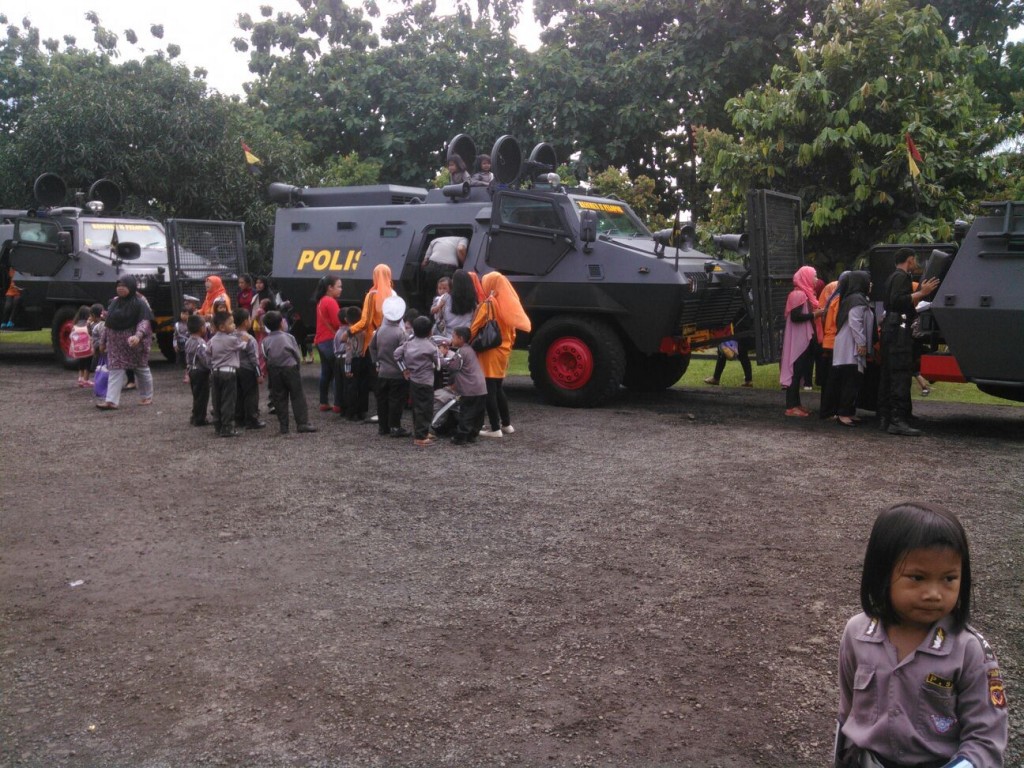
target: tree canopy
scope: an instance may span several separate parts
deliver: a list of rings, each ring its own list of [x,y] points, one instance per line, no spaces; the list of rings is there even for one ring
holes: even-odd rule
[[[386,182],[426,186],[439,176],[447,141],[460,132],[475,138],[478,152],[489,152],[495,139],[511,133],[527,151],[539,140],[553,144],[558,156],[608,183],[631,183],[650,217],[672,217],[680,203],[715,232],[738,228],[747,187],[765,186],[802,196],[808,246],[824,261],[845,261],[865,244],[883,239],[944,238],[951,221],[994,192],[1020,195],[1020,144],[1000,143],[1024,130],[1024,45],[1009,42],[1008,32],[1024,22],[1024,0],[997,0],[984,4],[914,0],[536,0],[531,8],[544,28],[540,48],[529,52],[512,37],[523,0],[461,0],[451,15],[438,15],[435,0],[405,0],[385,19],[374,1],[279,0],[281,7],[263,6],[257,19],[243,13],[234,47],[248,53],[251,73],[244,100],[224,97],[206,88],[205,73],[177,63],[178,45],[164,40],[161,24],[150,26],[151,52],[141,61],[122,60],[117,46],[139,44],[135,30],[112,31],[93,13],[93,36],[84,46],[72,37],[43,40],[29,21],[8,25],[0,44],[0,197],[4,206],[24,205],[35,175],[53,170],[80,187],[103,175],[115,178],[129,194],[129,207],[149,214],[243,219],[256,255],[267,255],[273,210],[261,189],[271,180],[303,185]],[[910,134],[924,158],[916,185],[907,174],[905,134]],[[238,142],[245,141],[262,160],[263,177],[258,181],[246,173]]]

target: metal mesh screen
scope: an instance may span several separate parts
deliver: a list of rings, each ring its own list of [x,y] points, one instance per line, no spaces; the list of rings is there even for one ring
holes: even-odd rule
[[[755,319],[757,358],[759,364],[773,363],[780,360],[786,298],[792,289],[792,276],[803,263],[803,255],[800,204],[799,198],[765,190],[751,190],[748,194],[748,215],[751,225],[751,242],[750,263],[754,284],[753,299]]]
[[[188,294],[202,301],[206,294],[205,281],[211,274],[221,277],[233,305],[237,307],[238,276],[248,272],[244,238],[244,223],[230,222],[171,219],[167,221],[168,247],[175,318],[179,315],[182,308],[184,295]]]

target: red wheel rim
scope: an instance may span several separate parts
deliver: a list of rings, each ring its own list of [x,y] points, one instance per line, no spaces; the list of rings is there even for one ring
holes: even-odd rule
[[[65,356],[69,356],[70,352],[70,334],[74,324],[72,320],[68,320],[61,325],[58,332],[58,337],[60,348]]]
[[[553,382],[564,389],[575,390],[582,388],[591,380],[594,370],[594,359],[589,345],[577,337],[562,337],[555,340],[549,347],[546,354],[546,365],[548,374]]]

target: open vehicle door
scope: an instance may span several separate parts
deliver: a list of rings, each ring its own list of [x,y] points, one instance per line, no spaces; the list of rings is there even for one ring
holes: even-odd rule
[[[488,266],[505,274],[546,275],[575,246],[575,239],[566,221],[564,210],[551,195],[534,195],[519,192],[499,191],[493,198],[490,237],[486,259]]]
[[[776,363],[781,359],[782,336],[785,324],[784,312],[787,297],[793,287],[792,278],[798,268],[804,264],[802,241],[800,198],[767,190],[749,190],[747,198],[749,228],[751,236],[749,261],[751,269],[756,352],[758,364]]]
[[[201,299],[206,295],[205,280],[209,275],[221,276],[234,308],[238,289],[237,278],[248,271],[244,235],[244,223],[238,222],[169,219],[166,224],[168,258],[171,275],[172,299],[175,319],[182,310],[184,294],[190,294]]]
[[[14,233],[9,253],[9,264],[18,272],[29,275],[48,277],[55,276],[67,262],[70,256],[70,235],[64,233],[58,223],[51,220],[36,218],[19,218],[15,220]]]

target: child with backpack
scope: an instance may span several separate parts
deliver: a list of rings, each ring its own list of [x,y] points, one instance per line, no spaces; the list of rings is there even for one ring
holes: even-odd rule
[[[78,376],[77,381],[77,387],[82,388],[93,386],[89,379],[89,370],[93,354],[93,345],[90,324],[90,306],[82,305],[78,310],[75,316],[69,338],[69,355],[77,361]]]

